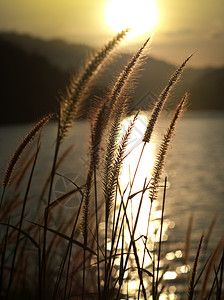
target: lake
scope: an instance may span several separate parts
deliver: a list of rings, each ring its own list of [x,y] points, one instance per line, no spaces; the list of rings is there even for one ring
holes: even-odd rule
[[[165,210],[164,245],[167,255],[163,258],[171,265],[164,278],[170,282],[170,298],[160,298],[164,299],[183,299],[187,286],[177,279],[187,272],[181,260],[183,252],[188,224],[191,217],[192,223],[191,248],[189,262],[192,263],[201,234],[207,232],[212,221],[216,216],[216,223],[206,252],[210,254],[224,234],[224,116],[224,112],[187,112],[179,122],[167,156],[161,183],[163,182],[166,175],[168,179],[168,188],[166,194]],[[81,184],[83,183],[88,165],[88,158],[86,149],[88,149],[89,127],[86,121],[81,121],[70,131],[68,139],[63,143],[62,151],[74,142],[74,146],[68,157],[58,171],[61,174],[75,180]],[[11,154],[30,126],[31,125],[0,126],[0,147],[1,151],[0,168],[1,177],[7,161]],[[146,123],[145,115],[141,115],[134,129],[127,152],[126,163],[121,175],[121,187],[125,188],[131,174],[139,156],[139,146]],[[40,161],[35,175],[40,183],[47,177],[50,169],[57,127],[53,124],[48,124],[41,135],[43,139],[40,156]],[[149,146],[145,151],[145,155],[142,159],[139,167],[140,181],[150,174],[163,133],[168,124],[168,116],[163,116]],[[59,177],[54,184],[54,197],[57,198],[62,193],[69,187],[63,187]],[[63,206],[69,211],[75,204],[73,199],[69,199]],[[159,194],[157,208],[158,217],[161,209],[162,198]],[[37,185],[31,190],[34,195],[37,191]],[[125,120],[122,130],[124,130],[129,120]],[[136,189],[143,188],[138,185]],[[143,217],[141,220],[144,228]]]

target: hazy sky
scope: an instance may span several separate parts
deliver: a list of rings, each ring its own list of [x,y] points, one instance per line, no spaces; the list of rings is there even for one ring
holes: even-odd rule
[[[158,9],[158,22],[154,29],[154,35],[150,51],[153,56],[173,62],[178,63],[189,54],[196,51],[192,64],[196,66],[219,66],[224,65],[224,0],[154,0]],[[27,33],[46,38],[59,37],[68,40],[98,46],[103,45],[113,34],[112,30],[108,26],[105,12],[108,0],[4,0],[0,0],[0,31],[17,31],[23,33]],[[138,4],[140,0],[135,0]],[[118,21],[119,17],[114,17]],[[127,43],[132,44],[129,40]]]

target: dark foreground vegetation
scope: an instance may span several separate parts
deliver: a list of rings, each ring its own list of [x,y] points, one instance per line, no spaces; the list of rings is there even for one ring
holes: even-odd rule
[[[173,111],[173,115],[158,148],[156,159],[150,176],[142,179],[136,190],[135,185],[143,155],[151,139],[160,116],[172,90],[178,81],[191,55],[172,73],[165,87],[155,101],[140,143],[141,150],[133,174],[127,174],[128,179],[125,186],[121,186],[120,175],[129,154],[126,151],[134,127],[140,115],[140,111],[134,111],[128,127],[125,132],[121,133],[122,122],[129,111],[129,94],[132,78],[140,64],[151,39],[147,39],[140,49],[130,59],[115,81],[108,89],[103,98],[96,97],[89,102],[89,92],[94,79],[104,66],[108,57],[115,47],[125,37],[125,31],[119,34],[92,58],[81,73],[71,77],[68,87],[61,95],[59,101],[59,109],[55,108],[56,112],[43,117],[27,134],[14,152],[3,176],[0,218],[0,245],[1,249],[0,292],[1,299],[157,299],[170,293],[169,285],[163,278],[169,266],[161,263],[164,256],[163,240],[167,179],[161,178],[168,149],[174,133],[177,122],[187,108],[188,94],[182,95]],[[185,299],[222,299],[224,258],[223,257],[223,239],[197,271],[204,242],[203,234],[198,240],[198,247],[195,251],[195,260],[190,269],[189,284],[185,294]],[[62,151],[62,147],[74,123],[85,115],[88,106],[88,120],[90,124],[89,143],[86,153],[88,157],[88,165],[83,182],[79,183],[59,173],[60,167],[70,154],[71,146]],[[36,180],[34,175],[38,164],[40,151],[49,151],[53,149],[42,149],[40,131],[51,120],[57,121],[57,133],[55,139],[51,170],[45,170],[46,178],[44,186],[40,186],[40,180]],[[70,181],[74,188],[55,199],[53,193],[56,177]],[[148,208],[148,215],[145,226],[147,232],[143,234],[137,230],[145,200]],[[156,227],[151,233],[154,206],[159,200],[162,212]],[[68,211],[64,205],[65,200],[72,195],[78,196],[76,204]],[[33,185],[38,192],[32,196],[30,192]],[[186,262],[189,250],[187,245],[184,258]],[[186,236],[190,237],[191,225]],[[71,163],[78,158],[70,157]],[[209,234],[204,238],[208,242]]]

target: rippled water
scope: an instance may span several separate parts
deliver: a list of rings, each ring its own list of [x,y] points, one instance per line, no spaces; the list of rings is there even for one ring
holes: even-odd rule
[[[169,150],[162,178],[168,177],[168,186],[165,205],[165,214],[162,249],[165,254],[161,261],[161,265],[169,265],[169,268],[164,275],[164,279],[169,283],[167,290],[165,289],[160,299],[183,299],[188,286],[183,284],[183,277],[189,272],[182,260],[187,228],[190,217],[192,218],[192,224],[191,249],[188,264],[191,266],[201,234],[207,232],[211,222],[216,215],[217,221],[208,248],[207,253],[211,252],[224,234],[224,147],[224,113],[196,113],[188,112],[179,123],[171,146]],[[79,181],[83,180],[88,162],[86,150],[88,148],[89,128],[87,122],[80,122],[73,130],[63,146],[64,150],[73,140],[75,145],[71,155],[60,168],[60,173],[66,176],[72,176]],[[145,150],[131,193],[143,188],[144,178],[150,176],[160,141],[168,122],[165,117],[161,121],[152,140]],[[146,122],[145,116],[141,116],[136,126],[127,151],[126,163],[121,176],[121,188],[124,189],[130,181],[129,178],[133,176],[136,164],[142,147],[140,143]],[[1,175],[10,154],[29,127],[29,125],[19,126],[8,126],[0,128],[0,144],[1,154],[0,165]],[[41,163],[35,176],[39,178],[46,178],[45,169],[51,165],[51,155],[49,150],[53,150],[56,129],[53,123],[43,130],[43,149],[41,153]],[[147,220],[150,207],[146,198],[143,202],[143,210],[136,232],[136,236],[147,234]],[[159,195],[158,200],[154,205],[152,217],[154,221],[148,231],[151,235],[160,224],[162,195]],[[132,199],[132,212],[130,204],[129,219],[134,223],[138,200]],[[129,292],[136,290],[135,274],[133,278],[129,279]],[[56,182],[54,189],[55,199],[60,193],[60,182]],[[158,242],[159,233],[152,235],[151,242]],[[141,253],[142,241],[139,241],[139,257]],[[125,120],[123,130],[129,121]],[[67,202],[67,209],[72,204]],[[134,299],[137,296],[133,294]]]

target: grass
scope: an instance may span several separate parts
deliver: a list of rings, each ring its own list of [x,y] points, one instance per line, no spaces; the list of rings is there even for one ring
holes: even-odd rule
[[[61,96],[58,112],[55,116],[51,114],[41,119],[27,134],[15,151],[6,169],[2,182],[3,189],[1,198],[0,233],[1,260],[0,291],[1,299],[151,299],[161,299],[167,284],[163,277],[169,266],[162,264],[166,248],[163,244],[164,220],[167,184],[167,178],[163,180],[162,173],[168,151],[177,123],[187,106],[188,95],[185,94],[176,106],[168,127],[160,143],[150,177],[141,177],[141,183],[135,186],[140,174],[140,167],[143,162],[143,155],[147,150],[164,107],[191,56],[186,59],[171,76],[167,84],[155,102],[152,111],[148,112],[148,121],[140,143],[141,150],[137,158],[134,171],[127,174],[125,185],[121,179],[121,174],[133,149],[127,153],[127,148],[141,112],[135,112],[125,132],[121,132],[123,120],[127,117],[129,96],[127,92],[130,88],[132,79],[142,63],[142,59],[150,41],[149,37],[130,60],[113,84],[104,99],[94,99],[94,103],[90,110],[87,95],[99,71],[103,68],[115,46],[125,37],[126,31],[122,31],[93,57],[79,76],[71,79],[65,94]],[[206,263],[200,267],[199,276],[197,273],[202,245],[202,236],[196,253],[186,294],[189,300],[196,296],[202,299],[222,299],[223,264],[224,264],[222,239]],[[85,178],[81,184],[59,173],[60,168],[68,157],[71,163],[75,158],[69,156],[73,146],[62,151],[62,146],[74,122],[80,123],[79,119],[86,110],[86,106],[91,113],[87,116],[90,125],[89,144],[86,150],[88,161]],[[39,151],[49,151],[49,149],[42,149],[40,131],[53,117],[57,125],[57,133],[55,139],[51,170],[44,169],[46,179],[42,187],[39,182],[34,175],[39,161]],[[72,185],[72,189],[55,199],[53,192],[57,178]],[[157,201],[161,201],[162,214],[154,229],[153,211]],[[192,219],[190,220],[186,238],[185,257],[186,264],[189,257]],[[76,195],[79,203],[68,211],[62,206],[71,195]],[[146,202],[148,211],[144,233],[138,231]],[[214,219],[205,239],[208,244],[215,223]],[[39,191],[33,200],[29,191],[33,185]],[[30,203],[37,208],[33,213],[28,207]],[[19,168],[16,167],[23,158]]]

